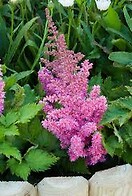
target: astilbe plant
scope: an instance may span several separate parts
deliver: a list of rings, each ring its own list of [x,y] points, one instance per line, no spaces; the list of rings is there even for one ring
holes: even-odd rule
[[[55,25],[49,13],[48,9],[46,9],[46,16],[48,21],[49,37],[48,36],[49,42],[47,45],[48,49],[47,55],[54,57],[53,61],[42,59],[41,60],[44,65],[44,67],[39,71],[38,76],[46,95],[40,103],[44,104],[43,110],[46,114],[46,118],[42,122],[43,127],[47,129],[55,135],[60,141],[62,149],[67,149],[71,161],[75,161],[79,158],[85,158],[88,165],[93,164],[93,165],[104,160],[105,160],[106,151],[103,146],[102,143],[101,133],[100,132],[102,127],[99,124],[107,108],[107,101],[105,97],[100,95],[100,86],[98,85],[93,87],[90,93],[87,92],[88,78],[90,73],[89,71],[92,67],[92,63],[85,59],[82,63],[78,63],[85,57],[80,53],[75,54],[73,50],[68,50],[66,44],[63,34],[59,34]]]

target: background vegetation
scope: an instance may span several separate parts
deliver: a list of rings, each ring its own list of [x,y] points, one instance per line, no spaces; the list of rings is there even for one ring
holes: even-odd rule
[[[55,0],[52,2],[36,0],[32,1],[28,0],[19,0],[15,3],[5,0],[0,0],[0,57],[4,76],[6,96],[4,113],[0,118],[0,167],[1,179],[16,179],[16,175],[24,180],[35,181],[34,172],[43,171],[38,178],[45,175],[63,175],[72,174],[76,175],[80,174],[88,176],[89,171],[92,173],[102,168],[107,168],[117,164],[125,163],[132,163],[132,158],[131,154],[132,150],[132,7],[131,0],[113,0],[108,10],[104,11],[98,10],[94,0],[76,0],[74,6],[68,8],[64,7]],[[60,33],[64,33],[68,48],[77,52],[81,51],[84,54],[86,59],[90,59],[94,64],[89,85],[89,91],[94,84],[98,84],[101,86],[102,94],[106,96],[109,104],[109,107],[101,123],[104,127],[102,134],[103,136],[103,143],[109,154],[105,162],[88,168],[84,165],[84,160],[79,160],[74,163],[70,163],[66,153],[59,148],[59,143],[55,137],[41,127],[41,120],[43,116],[40,105],[37,103],[44,95],[38,82],[37,73],[41,66],[40,62],[40,58],[44,56],[44,52],[47,49],[45,45],[47,41],[47,23],[44,10],[48,6]],[[48,172],[43,172],[49,168],[55,164]],[[64,164],[67,160],[67,166]]]

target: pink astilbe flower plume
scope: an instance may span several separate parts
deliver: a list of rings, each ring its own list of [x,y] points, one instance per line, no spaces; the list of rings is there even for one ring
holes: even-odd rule
[[[59,35],[59,34],[49,13],[48,9],[46,9],[46,16],[48,21],[49,37],[48,36],[49,42],[47,45],[48,50],[47,55],[52,56],[53,62],[45,59],[41,59],[41,61],[45,66],[38,72],[38,76],[46,95],[42,101],[40,102],[44,104],[43,110],[46,114],[46,118],[42,122],[43,127],[47,129],[55,135],[60,141],[61,148],[67,149],[69,156],[71,161],[74,161],[81,157],[85,158],[88,164],[95,164],[99,161],[103,161],[105,157],[106,153],[103,147],[102,142],[100,131],[100,126],[99,124],[107,108],[107,101],[105,97],[100,95],[100,85],[94,86],[89,94],[87,92],[88,78],[90,74],[90,69],[92,69],[92,64],[87,60],[83,61],[79,66],[79,62],[83,60],[84,55],[80,53],[75,54],[73,50],[68,50],[65,42],[64,35]]]

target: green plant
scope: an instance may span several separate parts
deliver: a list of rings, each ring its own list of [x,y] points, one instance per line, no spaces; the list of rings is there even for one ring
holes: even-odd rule
[[[131,95],[126,97],[117,99],[117,100],[112,102],[109,107],[108,111],[107,111],[105,116],[102,122],[102,124],[106,126],[106,127],[103,134],[104,136],[104,145],[110,155],[112,156],[116,155],[121,159],[128,163],[132,163],[131,153],[132,147],[132,121],[131,123],[132,115],[132,97]],[[131,87],[127,87],[128,89]]]
[[[19,81],[24,78],[32,72],[27,70],[26,72],[16,73],[8,77],[5,77],[5,88],[6,92],[5,107],[4,114],[0,118],[0,173],[4,175],[9,169],[11,174],[18,176],[24,180],[27,180],[32,170],[36,172],[40,171],[44,171],[50,168],[54,164],[58,161],[58,157],[51,152],[46,150],[45,143],[45,137],[42,144],[42,140],[41,136],[46,134],[42,132],[41,126],[39,118],[42,107],[40,104],[36,104],[37,100],[34,90],[31,89],[29,85],[20,86],[18,82]]]
[[[35,67],[39,65],[39,60],[43,52],[44,48],[44,44],[46,37],[46,28],[44,15],[44,11],[40,10],[41,9],[48,5],[48,1],[44,3],[40,6],[39,1],[31,2],[29,1],[31,0],[25,1],[22,0],[15,3],[4,1],[0,4],[0,39],[2,43],[0,45],[0,59],[1,57],[3,63],[5,63],[7,67],[18,72],[23,71],[30,69],[34,69]],[[38,9],[35,8],[36,5]],[[44,21],[41,20],[43,19]]]

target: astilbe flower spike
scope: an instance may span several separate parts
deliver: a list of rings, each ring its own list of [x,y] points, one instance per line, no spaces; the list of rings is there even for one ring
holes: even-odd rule
[[[105,157],[106,153],[105,149],[103,148],[99,124],[107,108],[107,101],[105,97],[100,95],[100,85],[94,86],[89,94],[87,92],[88,79],[92,65],[88,60],[84,60],[79,66],[79,62],[85,57],[80,53],[75,54],[73,50],[68,50],[66,44],[63,33],[60,36],[49,13],[48,9],[46,9],[46,16],[48,21],[49,35],[49,43],[47,44],[48,50],[47,54],[54,57],[54,61],[49,61],[45,59],[40,59],[45,66],[39,71],[38,76],[46,95],[41,102],[45,105],[43,109],[46,114],[46,118],[42,122],[43,127],[47,129],[55,135],[60,141],[61,147],[67,150],[71,161],[74,161],[81,157],[86,159],[87,164],[95,164],[99,161],[103,161]]]
[[[1,115],[4,109],[4,101],[5,95],[4,88],[5,84],[2,78],[3,75],[1,69],[1,65],[0,67],[0,115]]]

